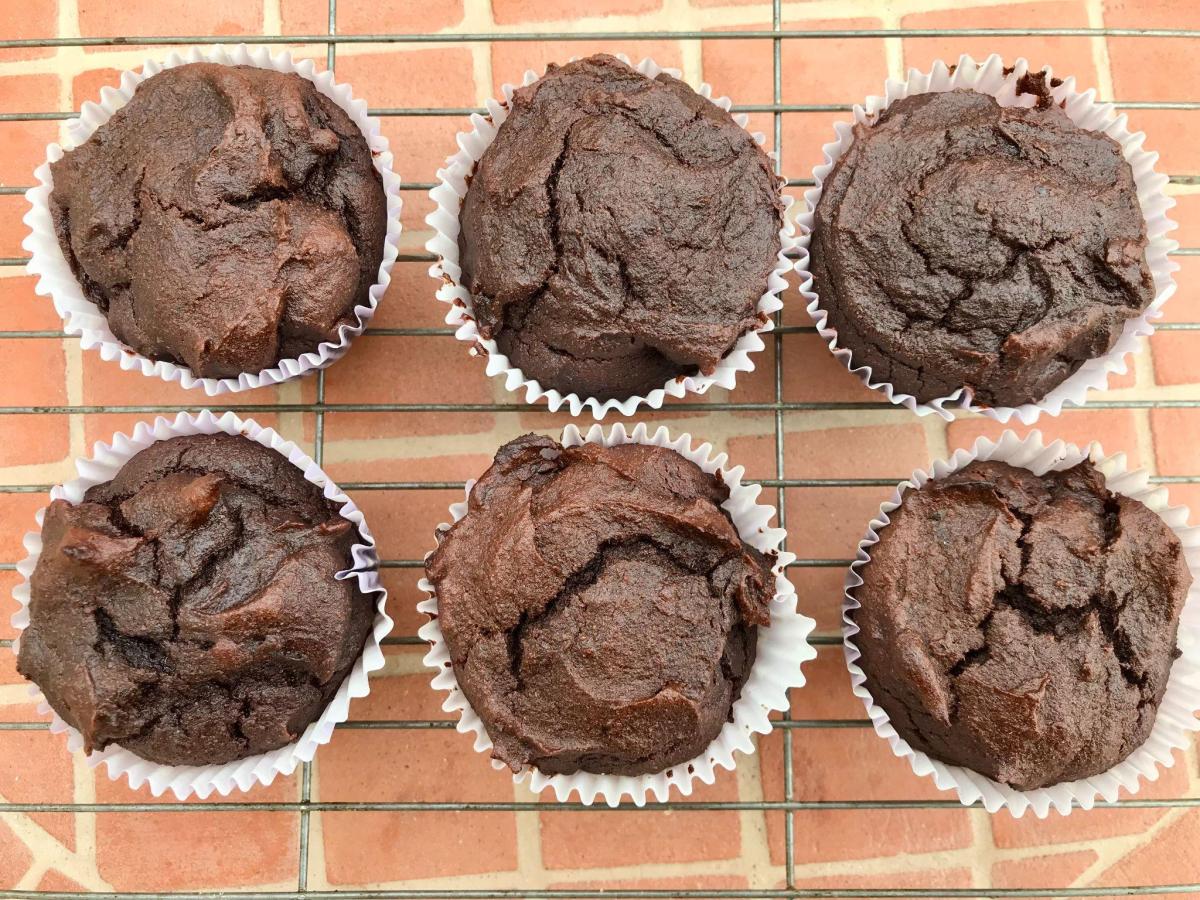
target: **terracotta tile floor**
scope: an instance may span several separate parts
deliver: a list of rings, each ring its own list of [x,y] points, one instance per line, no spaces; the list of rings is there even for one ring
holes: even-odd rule
[[[311,797],[324,802],[418,801],[451,804],[433,811],[315,811],[302,824],[300,775],[238,799],[264,805],[233,812],[205,806],[134,813],[111,807],[152,800],[93,773],[44,730],[0,727],[0,890],[86,891],[341,890],[503,891],[716,890],[735,895],[776,890],[948,890],[1114,888],[1200,882],[1200,809],[1122,807],[1042,821],[918,803],[948,798],[900,764],[868,730],[820,727],[773,733],[754,756],[693,798],[716,808],[582,812],[531,803],[537,799],[494,770],[454,730],[342,731],[311,768]],[[35,119],[0,120],[0,255],[0,330],[0,592],[17,583],[12,567],[42,494],[16,489],[70,478],[73,458],[141,418],[121,406],[196,407],[204,397],[121,371],[55,334],[60,324],[19,263],[24,189],[60,123]],[[325,378],[324,464],[340,481],[460,481],[480,471],[497,444],[530,428],[554,432],[568,419],[539,410],[346,412],[336,404],[515,403],[451,337],[367,335]],[[850,104],[908,66],[994,50],[1047,63],[1108,99],[1200,101],[1200,40],[1088,36],[937,37],[783,41],[781,102]],[[335,70],[374,107],[475,106],[531,66],[598,49],[651,55],[745,104],[773,101],[772,44],[754,40],[560,41],[338,44]],[[826,409],[789,408],[780,420],[785,478],[900,478],[915,466],[999,428],[978,418],[947,425],[883,407],[833,360],[810,332],[792,331],[781,340],[782,400]],[[1175,329],[1156,334],[1095,405],[1042,422],[1043,432],[1125,451],[1155,474],[1173,477],[1172,497],[1200,507],[1200,301],[1200,265],[1181,255],[1180,289],[1166,312]],[[771,3],[744,0],[338,0],[339,33],[719,31],[771,29]],[[0,39],[95,36],[313,34],[328,27],[327,0],[0,0]],[[1200,28],[1196,0],[966,0],[786,0],[779,19],[787,29],[1057,27]],[[0,113],[72,111],[158,48],[101,45],[0,48]],[[776,478],[776,417],[772,411],[704,410],[711,402],[775,400],[774,346],[735,391],[642,417],[711,439],[759,478]],[[785,491],[791,549],[807,559],[838,560],[848,557],[884,488],[819,485]],[[1184,247],[1200,248],[1200,109],[1135,109],[1128,113],[1173,178]],[[388,560],[420,559],[455,490],[359,491]],[[354,706],[354,719],[444,718],[421,670],[419,648],[397,644],[369,700]],[[429,183],[463,119],[426,115],[388,118],[385,123],[405,182]],[[818,721],[861,717],[832,639],[809,669],[810,686],[793,696],[793,717]],[[442,325],[424,262],[401,262],[375,325],[394,329]],[[234,403],[284,404],[255,416],[312,450],[318,433],[315,380],[235,398]],[[806,178],[832,128],[830,113],[783,114],[781,160],[790,178]],[[826,639],[835,633],[841,571],[827,566],[796,570],[794,581]],[[37,721],[10,655],[0,651],[0,724]],[[1200,798],[1195,748],[1141,797]],[[415,634],[416,572],[387,569],[400,636]],[[416,188],[406,192],[405,249],[421,252],[429,200]],[[888,808],[809,808],[794,812],[789,872],[786,767],[796,801],[888,801]],[[44,812],[17,804],[106,803],[102,811]],[[784,322],[809,325],[793,292]],[[297,44],[293,51],[325,62],[324,44]],[[775,137],[771,113],[758,113],[753,124]],[[484,813],[453,807],[474,801],[501,805]],[[6,615],[0,618],[0,641],[13,636]],[[304,838],[308,871],[298,876]]]

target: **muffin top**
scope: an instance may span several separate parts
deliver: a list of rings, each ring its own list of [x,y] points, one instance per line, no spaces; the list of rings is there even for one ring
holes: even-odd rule
[[[493,756],[517,770],[528,764],[550,774],[581,771],[633,775],[654,773],[696,757],[720,733],[754,661],[758,625],[767,625],[774,582],[769,559],[742,542],[722,504],[729,489],[673,450],[634,444],[605,448],[594,443],[566,449],[549,438],[528,434],[501,447],[492,465],[471,491],[467,515],[446,532],[425,566],[438,597],[438,618],[459,684],[494,742]]]
[[[999,462],[975,462],[953,474],[907,491],[860,572],[865,583],[851,592],[862,606],[851,613],[869,690],[901,736],[917,749],[1024,791],[1083,778],[1111,769],[1147,740],[1175,658],[1178,618],[1192,580],[1178,539],[1160,517],[1138,501],[1108,491],[1100,471],[1086,461],[1068,470],[1040,475]]]
[[[854,364],[871,366],[874,378],[928,403],[964,387],[981,404],[1015,406],[1040,400],[1087,361],[1110,350],[1128,319],[1135,317],[1153,300],[1154,286],[1145,258],[1146,230],[1131,169],[1118,144],[1105,134],[1078,128],[1050,98],[1042,75],[1021,81],[1022,92],[1036,92],[1039,104],[1032,108],[1001,107],[992,96],[965,90],[911,96],[891,104],[874,125],[856,124],[853,142],[827,177],[815,213],[812,260],[815,288],[843,347],[852,350]]]
[[[354,306],[366,303],[383,257],[387,201],[365,137],[344,111],[301,76],[252,67],[194,63],[166,70],[139,84],[131,100],[83,144],[51,165],[54,187],[49,200],[59,242],[87,297],[102,309],[115,336],[142,355],[187,366],[197,376],[219,378],[257,372],[338,339],[339,326],[355,323]]]
[[[728,114],[667,73],[652,80],[611,56],[597,55],[562,66],[550,65],[544,78],[515,92],[509,115],[477,165],[462,207],[459,240],[463,286],[470,291],[479,328],[528,377],[562,392],[611,400],[643,395],[678,377],[712,371],[744,332],[760,324],[756,310],[780,251],[781,204],[779,184],[766,154]]]
[[[373,619],[373,601],[358,590],[356,579],[337,580],[334,573],[352,568],[351,546],[360,538],[354,526],[283,456],[244,437],[219,434],[181,437],[155,443],[131,458],[110,482],[91,487],[77,506],[57,499],[48,507],[42,531],[43,550],[31,579],[30,624],[21,636],[18,669],[39,686],[56,713],[81,732],[88,752],[115,743],[153,762],[172,765],[219,764],[282,747],[296,739],[329,701],[361,651]]]

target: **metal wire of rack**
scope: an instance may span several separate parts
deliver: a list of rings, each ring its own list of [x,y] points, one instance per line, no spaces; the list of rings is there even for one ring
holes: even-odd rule
[[[775,723],[783,733],[783,800],[646,803],[643,811],[749,810],[784,813],[786,886],[778,889],[563,890],[308,890],[310,817],[313,812],[520,811],[548,809],[541,802],[313,802],[311,764],[302,764],[299,801],[233,801],[202,804],[207,812],[263,811],[298,814],[300,825],[296,890],[238,892],[246,900],[303,900],[419,898],[735,898],[884,897],[1084,897],[1200,894],[1200,884],[1051,889],[910,888],[814,889],[796,888],[794,812],[816,810],[960,809],[957,800],[796,800],[793,778],[792,734],[809,729],[869,729],[868,719],[799,719],[788,716]],[[777,170],[783,166],[783,114],[801,112],[847,112],[852,104],[783,103],[781,47],[784,41],[915,37],[1130,37],[1150,39],[1199,39],[1200,31],[1179,29],[1080,28],[1022,28],[791,30],[782,28],[782,0],[773,0],[771,30],[424,34],[338,34],[336,0],[328,0],[328,33],[311,35],[79,37],[0,40],[0,49],[69,47],[252,44],[325,45],[327,68],[334,72],[338,45],[547,41],[760,40],[771,45],[773,102],[734,106],[734,111],[772,114]],[[784,415],[791,412],[893,410],[887,402],[787,402],[783,390],[783,337],[789,334],[816,332],[811,326],[785,325],[776,312],[773,402],[705,402],[704,411],[768,413],[774,420],[774,478],[757,479],[763,487],[775,489],[780,526],[786,527],[786,491],[810,488],[892,486],[896,478],[787,478],[784,461]],[[240,413],[311,413],[315,420],[313,459],[321,465],[325,448],[325,417],[327,413],[529,412],[525,403],[354,403],[325,401],[325,371],[316,376],[315,402],[231,405],[199,403],[194,407]],[[105,813],[190,811],[198,808],[191,803],[0,803],[0,813]],[[79,415],[103,413],[170,414],[179,410],[174,406],[132,403],[115,405],[2,406],[0,416],[43,414]],[[461,481],[342,481],[345,491],[463,490]],[[338,729],[395,731],[454,729],[453,720],[349,720]],[[375,117],[464,116],[486,110],[469,107],[390,107],[369,110]],[[1199,398],[1179,400],[1091,400],[1088,409],[1200,408]],[[1133,799],[1097,804],[1096,808],[1157,809],[1200,808],[1200,798]],[[1121,109],[1200,110],[1200,101],[1111,100]],[[208,900],[215,894],[197,892],[99,894],[120,900]],[[96,895],[77,892],[0,890],[0,898],[74,900]],[[449,336],[452,328],[370,328],[363,336]],[[0,112],[0,122],[70,119],[73,111]],[[73,339],[60,330],[0,331],[0,338]],[[791,564],[797,568],[844,568],[852,560],[802,557]],[[0,484],[0,494],[45,493],[50,484]],[[0,722],[0,732],[47,730],[46,722]],[[604,815],[609,808],[564,802],[549,809]],[[1200,484],[1199,474],[1151,477],[1158,484]],[[383,559],[384,569],[418,569],[424,564],[418,559]],[[1200,185],[1200,173],[1171,173],[1171,184]],[[1157,324],[1159,330],[1200,330],[1200,321]],[[385,645],[418,646],[424,642],[410,635],[386,638]],[[841,644],[840,637],[817,634],[812,643],[829,648]],[[433,182],[402,182],[401,191],[428,191]],[[400,254],[399,262],[433,261],[428,253]],[[23,266],[24,257],[0,258],[0,266]],[[0,195],[22,195],[26,187],[0,187]],[[1200,256],[1200,246],[1178,249],[1177,256]],[[788,187],[811,186],[811,179],[789,178]],[[0,563],[0,571],[16,569],[14,563]]]

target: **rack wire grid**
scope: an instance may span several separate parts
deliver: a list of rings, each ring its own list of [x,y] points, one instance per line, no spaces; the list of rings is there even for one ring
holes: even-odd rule
[[[430,802],[401,800],[323,801],[313,799],[313,767],[303,765],[297,800],[263,801],[251,793],[205,804],[126,800],[119,802],[14,802],[0,798],[0,823],[18,814],[116,814],[196,811],[293,813],[300,819],[295,887],[252,891],[245,895],[264,900],[302,900],[337,896],[369,898],[416,897],[906,897],[1200,895],[1200,883],[1171,883],[1172,871],[1161,871],[1162,883],[1072,887],[993,887],[976,879],[965,886],[904,886],[877,881],[862,887],[812,886],[797,874],[796,817],[803,813],[872,810],[880,828],[892,827],[896,811],[959,810],[961,805],[950,795],[916,791],[922,785],[915,777],[903,783],[922,799],[799,799],[794,765],[799,745],[815,730],[869,730],[864,718],[811,718],[789,715],[777,723],[781,737],[782,799],[681,799],[646,805],[638,814],[667,810],[684,815],[717,809],[782,817],[784,854],[781,883],[773,887],[695,888],[471,888],[469,879],[458,879],[455,887],[332,890],[310,887],[310,839],[314,813],[451,812],[473,814],[510,811],[529,815],[614,816],[606,807],[535,800]],[[747,41],[772,58],[772,103],[735,106],[735,110],[770,116],[778,159],[783,160],[783,116],[788,113],[827,113],[831,121],[861,98],[835,104],[784,102],[782,52],[785,42],[907,38],[1118,37],[1152,41],[1197,40],[1200,30],[1094,27],[1026,28],[909,28],[806,30],[784,28],[782,0],[774,0],[770,28],[729,31],[642,31],[338,34],[336,0],[329,0],[327,34],[234,36],[51,37],[0,39],[0,50],[130,45],[171,48],[218,43],[323,45],[327,67],[336,72],[338,46],[350,44],[400,45],[555,41],[622,42],[632,56],[645,41]],[[770,420],[764,453],[774,476],[757,479],[776,493],[780,525],[787,526],[789,493],[795,499],[791,514],[807,514],[805,494],[810,489],[868,489],[871,506],[907,472],[886,473],[893,477],[788,477],[785,449],[786,417],[824,413],[849,426],[878,421],[913,423],[908,413],[872,399],[785,401],[785,336],[815,332],[811,326],[797,324],[794,284],[788,316],[776,314],[771,392],[767,399],[730,399],[671,404],[661,413],[640,415],[641,419],[681,418],[684,427],[703,440],[714,414]],[[327,401],[324,370],[315,377],[315,394],[281,403],[208,403],[197,394],[192,408],[231,409],[241,415],[311,414],[311,451],[319,465],[325,458],[327,417],[336,414],[510,414],[518,424],[554,433],[569,417],[540,413],[520,402],[470,403],[403,403]],[[68,404],[2,407],[0,416],[62,415],[72,418],[115,413],[141,416],[176,413],[175,405],[146,403]],[[374,480],[341,482],[346,491],[368,503],[373,492],[397,492],[399,502],[420,491],[462,491],[462,480]],[[454,728],[448,719],[376,719],[347,721],[342,729],[382,731],[398,742],[411,732]],[[1147,791],[1100,808],[1169,811],[1200,807],[1200,796],[1171,797]],[[1153,410],[1200,407],[1200,397],[1097,399],[1087,409]],[[850,560],[809,554],[793,540],[794,574],[844,569]],[[463,116],[480,110],[468,107],[429,106],[373,108],[376,116]],[[428,339],[453,335],[449,327],[371,327],[362,341],[388,336]],[[1120,109],[1198,111],[1200,102],[1115,98]],[[74,111],[0,112],[0,122],[68,119]],[[59,330],[0,330],[0,339],[72,339]],[[825,622],[815,639],[822,653],[840,655],[836,623]],[[55,890],[0,890],[1,897],[79,898],[81,891]],[[113,891],[110,897],[207,897],[206,891],[149,892]],[[0,484],[0,495],[43,494],[49,484]],[[809,170],[817,148],[805,147],[786,167],[792,174]],[[383,559],[385,569],[419,570],[423,560],[416,556]],[[46,730],[45,721],[3,721],[0,732]],[[1200,475],[1154,475],[1158,484],[1200,485]],[[7,530],[20,533],[30,526],[24,507],[7,522]],[[411,629],[385,642],[402,648],[421,644]],[[1200,173],[1169,173],[1173,185],[1200,185]],[[1200,322],[1175,321],[1158,325],[1159,331],[1200,329]],[[433,187],[431,182],[407,181],[402,186],[410,198]],[[981,809],[971,811],[972,829],[991,829],[991,821]],[[139,394],[138,376],[128,374],[123,383],[131,399]],[[414,252],[401,255],[400,263],[430,262],[429,254]],[[420,853],[419,848],[379,846],[377,853]],[[403,298],[408,304],[433,303],[431,286],[426,295]],[[21,267],[23,257],[0,258],[0,266]],[[0,194],[21,195],[26,187],[0,187]],[[392,611],[410,598],[393,591]],[[812,181],[793,177],[788,187],[802,189]],[[1184,247],[1179,256],[1200,256],[1200,247]],[[808,609],[811,597],[801,584],[801,606]],[[402,158],[395,166],[403,178],[410,173]],[[495,447],[481,446],[473,450],[488,456]],[[107,436],[113,429],[101,428],[94,437]],[[938,819],[919,827],[939,828]],[[11,559],[0,570],[14,570]],[[503,73],[516,81],[520,72]]]

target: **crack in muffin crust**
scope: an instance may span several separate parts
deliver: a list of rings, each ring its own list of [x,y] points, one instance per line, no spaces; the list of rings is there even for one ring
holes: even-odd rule
[[[260,371],[337,339],[339,326],[353,323],[355,305],[366,305],[383,256],[387,201],[365,137],[347,114],[302,76],[247,66],[193,63],[163,71],[139,84],[131,100],[81,145],[50,166],[55,184],[49,200],[59,243],[86,296],[101,309],[116,337],[149,359],[174,361],[202,377],[224,378]]]
[[[83,735],[87,752],[115,743],[150,761],[171,765],[219,764],[286,746],[321,713],[361,652],[373,619],[373,604],[353,580],[336,581],[333,574],[350,567],[357,529],[281,455],[246,438],[220,434],[176,438],[155,443],[130,459],[111,481],[91,487],[77,506],[58,499],[48,508],[43,529],[43,550],[31,579],[30,624],[22,635],[17,669],[38,685],[55,711]]]
[[[622,399],[663,387],[672,378],[713,370],[742,334],[759,324],[756,309],[781,250],[782,200],[769,158],[729,114],[666,73],[651,80],[613,57],[598,55],[562,66],[551,65],[541,80],[515,91],[511,111],[474,171],[461,209],[459,243],[463,285],[471,292],[478,326],[528,376],[560,391],[604,399]]]
[[[1022,791],[1098,775],[1122,761],[1148,738],[1175,658],[1179,615],[1192,580],[1178,538],[1158,516],[1139,502],[1107,491],[1102,474],[1089,462],[1042,476],[998,462],[977,462],[907,493],[860,571],[865,583],[851,592],[861,605],[849,615],[861,630],[855,637],[870,692],[904,739],[937,759],[974,770]]]
[[[548,438],[528,434],[499,449],[494,464],[472,489],[467,515],[443,535],[425,567],[438,596],[438,616],[458,682],[494,743],[493,755],[517,771],[529,764],[548,774],[580,771],[634,775],[658,772],[696,756],[719,734],[754,663],[757,627],[767,625],[774,581],[769,559],[743,543],[721,504],[729,490],[671,449],[631,444],[609,448],[591,444],[565,449]]]
[[[1105,134],[1079,129],[1051,99],[1044,74],[1022,78],[1019,88],[1040,98],[1034,108],[1001,107],[992,96],[968,90],[913,95],[890,104],[874,124],[856,124],[853,141],[825,180],[815,213],[811,264],[815,287],[841,346],[852,350],[855,365],[871,366],[874,378],[927,403],[965,387],[975,401],[987,405],[1017,406],[1040,400],[1089,360],[1107,352],[1119,338],[1126,321],[1139,315],[1153,299],[1154,287],[1145,256],[1148,239],[1132,171],[1118,144]]]

